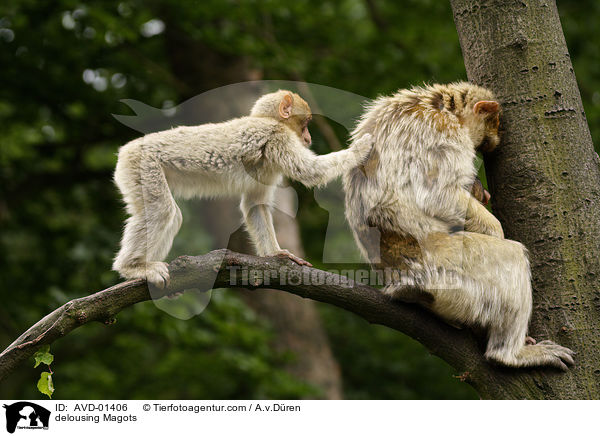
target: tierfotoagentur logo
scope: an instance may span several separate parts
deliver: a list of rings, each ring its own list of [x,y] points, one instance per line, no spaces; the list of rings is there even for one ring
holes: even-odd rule
[[[301,272],[294,272],[284,267],[276,269],[257,269],[235,265],[225,267],[229,273],[229,284],[233,286],[256,287],[268,286],[274,284],[296,286],[300,285],[307,286],[338,286],[351,288],[357,283],[374,287],[392,284],[407,286],[423,286],[427,278],[433,283],[444,283],[437,288],[449,290],[456,289],[460,284],[460,276],[456,271],[448,270],[405,270],[393,268],[373,269],[366,269],[362,268],[352,269],[305,270]]]
[[[6,428],[9,433],[14,433],[16,429],[25,429],[29,430],[42,429],[46,430],[49,426],[49,421],[51,412],[45,408],[34,403],[24,401],[11,404],[12,405],[4,405],[6,418]]]

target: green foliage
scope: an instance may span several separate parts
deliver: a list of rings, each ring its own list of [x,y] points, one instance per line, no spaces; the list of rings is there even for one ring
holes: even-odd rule
[[[342,366],[343,379],[346,387],[345,394],[348,399],[418,399],[425,398],[448,399],[477,399],[477,394],[469,385],[458,380],[455,371],[438,358],[431,355],[417,342],[401,335],[387,327],[371,325],[366,321],[339,309],[328,306],[322,308],[335,354],[341,362],[348,362]]]
[[[125,215],[111,177],[118,146],[139,135],[116,121],[111,115],[131,113],[119,100],[129,97],[155,107],[169,107],[210,88],[238,80],[240,65],[266,79],[303,80],[345,89],[371,98],[416,83],[465,79],[460,49],[448,1],[349,0],[288,2],[207,0],[200,2],[124,0],[120,2],[13,0],[0,3],[0,229],[0,295],[6,303],[0,306],[0,348],[9,344],[28,326],[67,300],[113,285],[119,278],[109,270]],[[316,392],[282,369],[293,358],[272,350],[274,333],[231,293],[214,291],[208,309],[188,322],[172,318],[149,303],[135,306],[121,314],[114,326],[86,326],[52,345],[61,367],[54,375],[61,385],[54,398],[298,398]],[[343,374],[346,393],[349,398],[470,398],[473,392],[451,377],[453,371],[413,341],[387,329],[370,326],[350,314],[323,307],[323,317]],[[600,134],[599,57],[596,23],[600,17],[600,7],[592,0],[558,3],[594,139]],[[300,189],[299,220],[308,260],[319,260],[328,217],[309,190]],[[0,386],[1,397],[36,397],[30,368],[22,368]],[[200,229],[189,239],[200,253],[210,235]],[[317,152],[328,151],[318,131],[313,130]],[[49,372],[44,387],[51,396]],[[342,141],[347,133],[334,126]]]
[[[220,399],[239,398],[298,398],[313,392],[312,388],[298,381],[282,370],[288,357],[275,352],[269,346],[273,333],[238,298],[223,291],[214,292],[209,309],[200,316],[188,321],[175,319],[157,309],[151,302],[137,305],[119,316],[119,322],[109,328],[97,326],[79,330],[70,335],[69,344],[57,343],[55,349],[56,354],[70,353],[79,357],[60,364],[61,398],[81,398],[100,399],[125,397],[132,398],[183,399],[206,398]],[[91,349],[90,341],[97,345]]]
[[[586,115],[590,128],[596,151],[600,153],[600,89],[598,85],[600,80],[600,52],[598,48],[599,39],[597,28],[597,24],[600,17],[600,3],[592,0],[574,1],[558,0],[558,7],[563,28],[583,102]]]
[[[47,395],[50,398],[52,398],[52,395],[55,391],[52,378],[52,374],[49,372],[42,372],[39,379],[37,383],[37,387],[40,393]]]
[[[49,366],[54,360],[54,356],[50,352],[50,345],[45,345],[40,348],[33,356],[35,363],[34,368],[37,368],[41,362]]]
[[[54,392],[54,386],[52,378],[52,371],[50,368],[50,364],[54,361],[54,356],[50,352],[50,345],[43,345],[38,351],[34,353],[33,357],[35,361],[34,369],[36,368],[42,363],[48,366],[50,372],[42,372],[38,381],[37,384],[38,391],[46,395],[51,398],[51,397]]]

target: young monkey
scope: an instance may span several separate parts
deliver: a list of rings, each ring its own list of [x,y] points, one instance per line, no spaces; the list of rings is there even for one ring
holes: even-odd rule
[[[121,247],[113,263],[113,269],[126,279],[143,278],[161,289],[169,284],[167,264],[163,262],[182,223],[182,215],[173,197],[189,198],[196,197],[241,196],[241,209],[247,229],[259,255],[284,255],[301,265],[311,265],[278,246],[270,209],[275,189],[284,176],[300,182],[309,187],[323,185],[361,163],[370,153],[372,142],[370,135],[355,142],[351,148],[321,156],[315,155],[309,148],[311,141],[308,124],[312,117],[309,105],[298,95],[288,91],[281,90],[263,96],[256,101],[249,115],[222,123],[180,127],[147,135],[128,143],[120,148],[114,178],[115,182],[122,194],[130,217],[126,221]]]
[[[402,280],[389,281],[384,291],[394,299],[421,304],[452,324],[483,327],[489,332],[485,358],[506,366],[519,367],[546,365],[564,369],[574,363],[571,350],[548,340],[537,343],[526,335],[532,308],[532,290],[527,249],[518,242],[505,239],[500,222],[470,193],[471,189],[485,202],[489,197],[481,186],[472,187],[476,173],[473,161],[477,150],[490,152],[500,143],[498,134],[500,105],[489,90],[466,82],[401,90],[392,96],[378,98],[369,105],[353,133],[355,139],[371,133],[374,140],[373,150],[368,162],[344,175],[346,198],[346,215],[359,246],[367,259],[378,268],[389,268],[403,274]]]

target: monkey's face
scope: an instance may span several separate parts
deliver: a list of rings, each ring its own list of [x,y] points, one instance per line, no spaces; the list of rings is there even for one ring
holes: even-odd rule
[[[466,124],[469,130],[470,135],[477,151],[486,152],[492,152],[500,142],[499,130],[499,121],[500,107],[499,103],[495,101],[484,100],[476,103],[473,108],[472,113],[468,118]]]
[[[286,125],[292,129],[300,138],[303,142],[306,147],[308,147],[311,145],[312,141],[311,135],[309,131],[308,126],[312,118],[311,114],[298,114],[300,115],[295,115],[284,121]]]
[[[313,117],[309,114],[308,116],[300,120],[300,136],[304,142],[306,146],[306,147],[310,147],[312,140],[308,127],[309,124],[312,118]]]
[[[297,95],[295,95],[294,104],[295,108],[294,113],[293,120],[296,124],[294,129],[299,135],[303,141],[306,147],[310,147],[312,140],[308,127],[309,124],[312,119],[312,115],[311,110],[307,102]]]
[[[308,125],[312,118],[311,110],[308,104],[301,97],[296,94],[290,93],[284,94],[284,96],[279,106],[279,115],[281,120],[296,133],[302,140],[306,147],[310,147],[312,140],[308,127]]]
[[[484,137],[482,141],[477,148],[477,151],[486,152],[490,152],[494,150],[498,145],[500,141],[499,130],[499,113],[497,113],[492,117],[485,121],[484,130]]]

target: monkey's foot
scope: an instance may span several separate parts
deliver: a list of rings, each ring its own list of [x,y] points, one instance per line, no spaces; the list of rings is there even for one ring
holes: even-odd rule
[[[525,344],[528,345],[534,345],[538,342],[535,339],[529,336],[526,336],[525,340]]]
[[[163,262],[148,262],[145,266],[145,275],[148,283],[160,289],[168,287],[170,280],[167,263]]]
[[[568,348],[567,348],[553,342],[549,340],[545,340],[536,344],[534,347],[540,347],[543,351],[547,358],[551,356],[550,361],[546,364],[557,367],[565,371],[569,370],[568,369],[567,365],[574,365],[574,360],[572,356],[576,353]]]
[[[515,356],[510,349],[504,348],[499,348],[492,346],[488,343],[488,349],[485,354],[485,357],[500,364],[511,367],[526,367],[549,366],[557,368],[567,372],[569,366],[574,364],[573,355],[576,353],[567,348],[548,340],[544,340],[534,345],[525,345],[520,348]]]
[[[274,255],[278,257],[286,257],[290,259],[296,263],[302,266],[307,266],[312,267],[313,265],[307,261],[295,255],[287,250],[284,249],[277,252]]]
[[[544,340],[534,345],[526,345],[521,348],[516,356],[511,356],[504,350],[499,349],[486,352],[486,357],[508,366],[521,367],[546,366],[551,366],[566,371],[568,370],[568,365],[574,365],[573,355],[576,354],[571,350],[567,348],[548,340]]]

